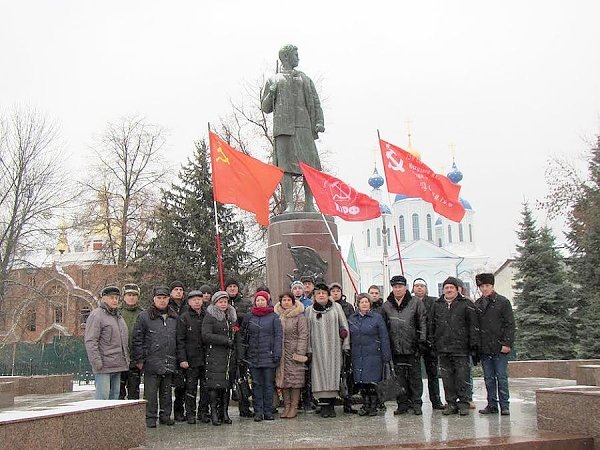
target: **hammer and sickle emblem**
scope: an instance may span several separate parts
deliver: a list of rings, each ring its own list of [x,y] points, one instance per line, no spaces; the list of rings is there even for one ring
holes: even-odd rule
[[[225,163],[229,165],[230,163],[229,159],[225,154],[222,148],[219,146],[217,150],[217,152],[219,155],[216,159],[215,161],[218,162],[220,161]]]
[[[351,202],[354,196],[354,193],[352,188],[346,184],[340,181],[335,181],[329,185],[329,189],[332,199],[337,202]]]
[[[388,161],[388,167],[393,170],[396,171],[405,172],[405,170],[403,166],[404,161],[403,159],[397,160],[396,157],[397,156],[395,152],[390,147],[386,152],[386,157]]]

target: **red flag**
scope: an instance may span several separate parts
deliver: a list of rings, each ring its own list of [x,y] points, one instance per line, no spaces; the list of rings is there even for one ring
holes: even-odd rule
[[[362,221],[376,218],[381,216],[381,211],[379,201],[357,191],[342,181],[332,176],[319,171],[305,164],[300,162],[300,167],[320,210],[323,214],[327,214],[337,216],[347,221]]]
[[[283,175],[283,171],[277,167],[257,160],[234,149],[214,133],[209,132],[211,156],[213,185],[213,194],[216,201],[225,204],[233,204],[247,211],[254,213],[258,223],[265,226],[269,225],[269,201],[281,179]]]
[[[435,173],[417,157],[399,147],[380,139],[380,145],[388,190],[391,192],[420,198],[432,204],[434,211],[447,218],[456,222],[460,222],[466,212],[459,199],[460,185],[452,183],[447,177]]]

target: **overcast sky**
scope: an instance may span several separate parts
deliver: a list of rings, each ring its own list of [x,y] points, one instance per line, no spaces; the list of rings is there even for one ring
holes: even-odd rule
[[[278,48],[289,42],[299,46],[300,69],[319,82],[324,103],[326,132],[317,144],[331,152],[330,163],[339,177],[366,193],[375,158],[377,128],[387,141],[406,147],[406,121],[410,120],[414,146],[433,169],[446,174],[452,162],[450,144],[454,144],[456,163],[464,174],[462,194],[477,212],[478,241],[483,251],[498,261],[512,253],[522,200],[539,200],[546,192],[544,173],[547,159],[554,155],[577,155],[589,148],[585,141],[600,131],[600,1],[399,1],[393,2],[169,1],[48,1],[1,1],[0,12],[0,109],[26,104],[35,107],[60,123],[67,151],[74,155],[72,165],[79,166],[94,137],[107,123],[125,115],[140,114],[169,129],[168,154],[176,170],[193,152],[193,141],[206,136],[206,124],[230,112],[229,98],[240,98],[243,84],[260,77],[266,68],[274,71]],[[536,214],[544,222],[544,212]]]

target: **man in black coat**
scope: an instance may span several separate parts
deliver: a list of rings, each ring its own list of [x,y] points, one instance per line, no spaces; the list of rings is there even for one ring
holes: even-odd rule
[[[198,407],[198,419],[204,423],[210,422],[208,415],[208,398],[206,394],[207,390],[203,387],[205,380],[204,346],[201,338],[202,320],[204,315],[203,304],[203,294],[199,290],[189,292],[187,301],[189,306],[188,310],[179,316],[177,327],[177,354],[180,368],[184,370],[186,382],[185,397],[185,408],[187,415],[187,424],[196,424],[196,399],[199,381],[201,386],[201,395]]]
[[[429,396],[433,409],[445,409],[440,397],[439,377],[438,358],[432,346],[430,335],[421,351],[428,381],[428,388]],[[413,282],[413,298],[422,302],[425,308],[427,319],[427,325],[429,328],[429,323],[431,319],[432,308],[436,298],[428,296],[427,283],[423,278],[416,278]]]
[[[182,422],[186,420],[186,416],[184,408],[185,404],[185,394],[186,388],[185,371],[178,368],[173,377],[173,385],[175,397],[173,407],[175,420]],[[184,284],[180,281],[176,280],[171,283],[170,288],[170,292],[169,307],[175,311],[179,315],[189,310],[184,297]]]
[[[398,415],[406,413],[411,405],[415,415],[422,415],[422,396],[423,388],[419,352],[419,348],[425,344],[426,336],[426,317],[425,308],[422,302],[412,297],[406,286],[406,278],[400,274],[391,278],[390,283],[392,287],[392,291],[381,309],[381,314],[388,329],[392,351],[395,370],[400,379],[402,387],[401,393],[397,399],[398,408],[393,415]]]
[[[237,322],[238,326],[241,326],[243,320],[250,312],[252,306],[252,302],[243,298],[240,292],[240,286],[238,282],[235,278],[228,278],[225,282],[225,291],[227,292],[229,299],[229,304],[235,309],[237,316]],[[238,405],[240,417],[253,417],[254,415],[250,408],[250,400],[240,392],[238,392]],[[247,375],[248,369],[245,365],[242,364],[236,368],[235,380]]]
[[[382,307],[384,302],[381,298],[380,288],[376,285],[371,285],[368,289],[367,293],[371,296],[372,300],[372,306],[371,311],[373,312],[377,312],[379,313]]]
[[[482,414],[497,414],[499,402],[501,415],[509,415],[508,356],[512,349],[514,338],[515,327],[512,306],[507,298],[495,292],[494,287],[495,279],[493,273],[484,273],[476,275],[476,283],[482,294],[476,301],[477,311],[479,315],[481,334],[481,359],[487,393],[487,406],[478,412]]]
[[[439,356],[439,361],[447,404],[444,415],[457,414],[464,416],[469,414],[470,359],[470,354],[478,352],[479,342],[477,316],[473,303],[460,295],[458,291],[458,279],[449,276],[443,283],[444,294],[433,304],[429,332],[435,350]]]
[[[170,425],[175,424],[171,418],[172,406],[172,395],[171,390],[173,373],[177,370],[176,359],[176,342],[177,314],[168,306],[170,290],[165,286],[156,286],[153,290],[153,303],[148,309],[140,313],[134,328],[133,341],[133,358],[138,369],[144,372],[144,398],[147,402],[146,409],[146,426],[150,428],[156,428],[156,420],[158,417],[161,424]]]

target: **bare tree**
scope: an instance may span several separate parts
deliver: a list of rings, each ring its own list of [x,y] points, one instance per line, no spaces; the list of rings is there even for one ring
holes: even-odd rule
[[[9,274],[17,255],[29,249],[45,235],[56,231],[55,215],[72,200],[72,194],[68,188],[70,179],[65,170],[62,155],[59,147],[57,126],[43,115],[32,109],[16,109],[0,118],[0,309]]]
[[[106,238],[106,250],[110,260],[115,264],[125,266],[136,258],[139,246],[148,240],[151,227],[150,220],[157,204],[161,178],[165,172],[162,152],[165,142],[165,130],[161,127],[147,122],[143,117],[126,117],[115,123],[109,123],[103,133],[99,136],[93,149],[95,158],[89,180],[83,183],[90,197],[87,202],[84,215],[79,218],[78,225],[92,234],[103,234]]]

